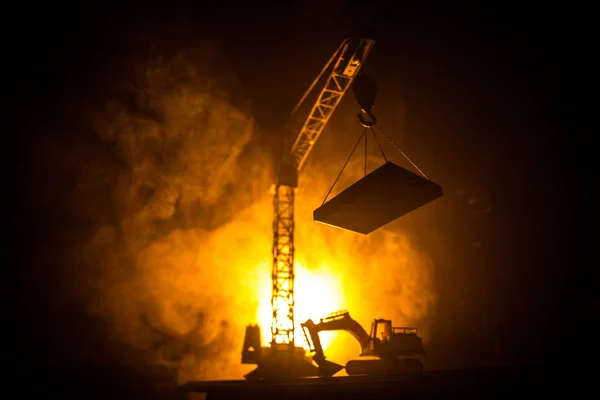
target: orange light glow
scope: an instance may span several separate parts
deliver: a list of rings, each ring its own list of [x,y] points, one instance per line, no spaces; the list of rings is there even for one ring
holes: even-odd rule
[[[296,277],[295,282],[295,345],[309,349],[300,324],[311,318],[315,322],[329,313],[344,309],[345,303],[341,283],[336,278],[329,266],[323,265],[315,269],[308,269],[300,262],[296,261],[295,266]],[[272,284],[269,273],[271,267],[266,264],[260,267],[266,272],[259,277],[259,298],[258,321],[261,328],[262,340],[265,346],[269,345],[271,340],[271,322],[272,318],[271,295]],[[320,337],[324,351],[332,344],[337,336],[337,332],[320,332]]]
[[[148,64],[143,93],[132,93],[156,109],[160,119],[153,119],[119,101],[112,101],[94,114],[94,127],[100,139],[118,151],[116,157],[100,156],[86,164],[79,178],[84,184],[77,193],[92,204],[104,198],[98,190],[109,184],[114,204],[106,204],[107,215],[118,215],[119,220],[98,228],[77,255],[90,272],[82,287],[89,313],[108,321],[114,339],[150,353],[155,363],[178,368],[178,381],[222,379],[238,379],[255,367],[239,363],[247,324],[260,324],[263,345],[270,345],[272,312],[271,251],[273,244],[273,194],[267,191],[273,180],[273,154],[261,148],[262,136],[251,115],[229,103],[228,99],[207,77],[202,62],[211,57],[182,55],[168,61]],[[346,309],[367,331],[374,318],[392,319],[396,326],[417,326],[426,342],[428,322],[436,301],[433,260],[411,238],[412,227],[428,223],[425,212],[411,221],[410,217],[365,236],[314,223],[313,210],[321,205],[352,145],[327,146],[324,141],[304,168],[294,207],[295,285],[295,345],[307,348],[300,324],[310,318],[315,322],[333,312]],[[348,332],[319,332],[326,358],[341,365],[360,355],[360,345]],[[364,162],[361,158],[347,165],[330,198],[364,176]],[[155,347],[166,337],[173,337],[168,350],[180,358],[165,357],[163,349]],[[344,125],[331,125],[331,138],[344,138]],[[101,208],[89,207],[90,220],[105,221],[95,216]],[[148,325],[139,317],[147,316]]]

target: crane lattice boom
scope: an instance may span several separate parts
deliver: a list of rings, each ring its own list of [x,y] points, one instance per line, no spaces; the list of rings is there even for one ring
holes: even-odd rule
[[[288,155],[282,161],[276,183],[274,198],[272,296],[273,319],[271,328],[272,338],[272,347],[286,346],[294,352],[294,305],[294,219],[295,189],[298,183],[298,174],[327,123],[344,95],[359,71],[375,42],[366,38],[354,42],[347,38],[334,54],[310,88],[309,93],[332,63],[334,65],[318,97],[302,127]],[[306,98],[307,92],[301,102]]]

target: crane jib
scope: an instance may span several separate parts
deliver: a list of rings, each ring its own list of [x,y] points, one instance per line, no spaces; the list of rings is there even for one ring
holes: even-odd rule
[[[348,41],[338,52],[337,57],[333,62],[333,67],[319,95],[303,125],[291,149],[289,156],[291,163],[300,171],[303,165],[330,118],[354,80],[373,46],[375,41],[362,39],[354,46]]]

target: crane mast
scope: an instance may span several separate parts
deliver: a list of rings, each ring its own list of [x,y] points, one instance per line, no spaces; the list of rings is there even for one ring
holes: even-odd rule
[[[295,189],[298,185],[298,175],[315,144],[339,103],[359,71],[374,44],[373,40],[363,39],[354,42],[346,38],[334,54],[298,104],[297,109],[332,64],[333,66],[313,106],[289,152],[281,161],[275,186],[274,201],[272,287],[272,297],[271,302],[273,313],[271,329],[272,337],[271,348],[287,347],[292,353],[295,348],[294,332],[295,328],[294,311],[294,282],[295,278],[294,265],[294,234],[295,226],[294,219]]]

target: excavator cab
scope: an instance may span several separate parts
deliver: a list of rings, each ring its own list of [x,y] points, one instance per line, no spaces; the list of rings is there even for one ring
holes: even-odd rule
[[[417,328],[395,327],[392,326],[392,320],[376,319],[372,323],[370,335],[371,339],[369,349],[364,355],[371,355],[386,359],[419,354],[424,354],[424,347],[421,339],[418,335]]]
[[[392,326],[392,320],[376,319],[372,324],[371,329],[371,333],[370,335],[373,341],[384,342],[388,342],[391,340]],[[377,333],[381,334],[378,338]]]

